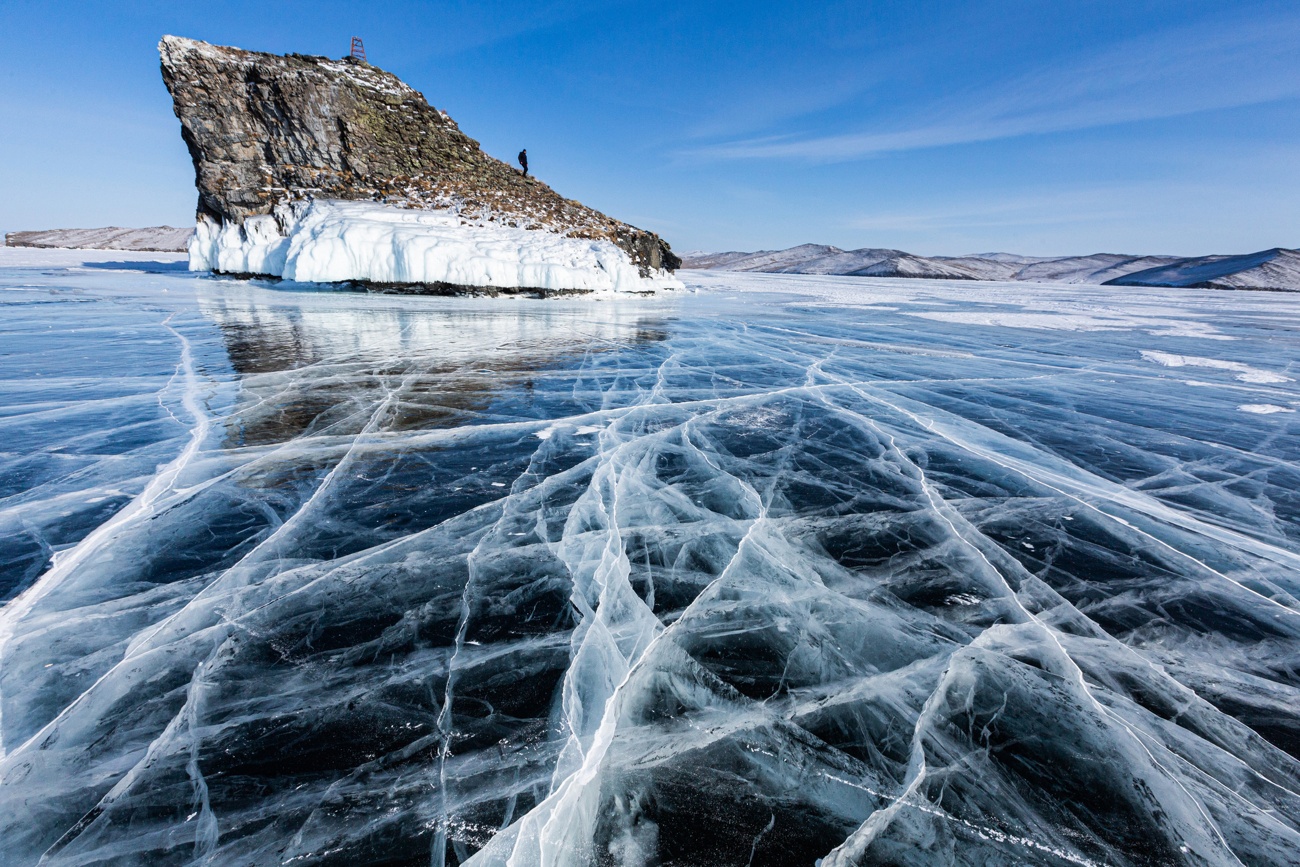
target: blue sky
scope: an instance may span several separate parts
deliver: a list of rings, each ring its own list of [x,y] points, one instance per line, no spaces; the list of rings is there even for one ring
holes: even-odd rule
[[[1142,2],[922,2],[769,3],[469,2],[45,3],[0,1],[0,229],[189,223],[195,198],[192,170],[158,70],[155,42],[166,32],[257,50],[344,55],[352,34],[363,36],[372,62],[399,75],[503,160],[527,146],[534,171],[563,194],[663,234],[678,250],[777,248],[812,241],[847,247],[896,247],[928,255],[1006,250],[1040,255],[1105,251],[1192,254],[1300,246],[1300,2]]]

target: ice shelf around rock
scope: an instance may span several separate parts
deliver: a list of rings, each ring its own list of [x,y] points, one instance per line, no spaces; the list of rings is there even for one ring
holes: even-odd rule
[[[250,216],[241,225],[200,219],[190,247],[190,269],[243,274],[269,275],[300,282],[332,282],[355,281],[378,285],[419,286],[430,292],[525,290],[540,293],[591,292],[641,292],[682,286],[664,271],[643,277],[624,251],[607,240],[580,239],[492,223],[469,224],[453,211],[405,209],[369,202],[314,200],[280,208],[275,215]]]
[[[195,167],[199,197],[196,234],[190,248],[192,268],[300,280],[403,284],[412,291],[532,290],[546,292],[643,291],[681,286],[671,275],[681,262],[662,239],[557,194],[549,186],[486,154],[448,116],[395,76],[354,58],[340,60],[295,54],[277,56],[165,35],[159,45],[162,72]]]

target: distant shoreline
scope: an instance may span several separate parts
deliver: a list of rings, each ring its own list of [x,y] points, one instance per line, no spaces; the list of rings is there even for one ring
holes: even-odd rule
[[[1300,292],[1300,250],[1277,248],[1241,255],[1215,255],[1187,257],[1101,253],[1080,256],[1033,257],[1004,253],[990,253],[961,256],[920,256],[893,249],[865,248],[847,251],[828,245],[805,244],[783,250],[754,252],[688,253],[683,256],[684,269],[810,275],[1075,284]]]
[[[107,227],[80,229],[59,229],[9,232],[5,236],[5,246],[47,249],[111,250],[141,252],[186,252],[195,229],[167,226],[138,228]]]

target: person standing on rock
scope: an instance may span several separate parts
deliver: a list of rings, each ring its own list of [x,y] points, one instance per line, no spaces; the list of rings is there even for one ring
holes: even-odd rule
[[[524,177],[528,177],[528,158],[526,149],[522,149],[518,155],[518,161],[522,168]]]

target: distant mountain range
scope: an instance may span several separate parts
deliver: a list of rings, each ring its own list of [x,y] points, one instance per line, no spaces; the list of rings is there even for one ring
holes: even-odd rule
[[[1200,257],[1144,256],[1105,253],[1066,257],[1031,257],[1005,253],[988,253],[954,257],[922,257],[899,250],[870,248],[844,250],[828,245],[806,244],[778,251],[706,253],[696,252],[683,254],[683,268],[795,274],[1088,284],[1281,291],[1300,291],[1300,250],[1276,248],[1246,255],[1216,255]]]
[[[194,232],[193,228],[181,228],[166,226],[141,228],[110,227],[87,229],[61,229],[12,232],[5,235],[5,246],[16,247],[94,249],[161,252],[184,252]]]

